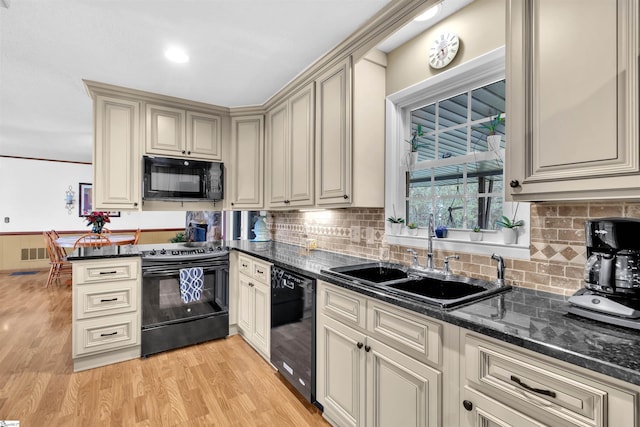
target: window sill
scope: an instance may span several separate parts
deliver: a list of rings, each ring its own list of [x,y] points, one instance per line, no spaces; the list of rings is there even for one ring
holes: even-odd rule
[[[524,244],[514,244],[508,245],[501,242],[491,241],[471,241],[468,239],[451,237],[443,238],[437,238],[433,237],[433,246],[434,250],[441,250],[474,254],[486,255],[497,254],[504,257],[517,259],[530,260],[530,248],[528,243]],[[400,245],[409,247],[428,248],[428,238],[425,236],[394,235],[386,234],[385,239],[388,244]]]

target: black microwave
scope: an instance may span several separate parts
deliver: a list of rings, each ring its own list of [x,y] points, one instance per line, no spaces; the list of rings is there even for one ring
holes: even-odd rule
[[[148,156],[144,156],[143,195],[143,200],[190,201],[218,201],[223,199],[223,178],[224,166],[222,162],[216,162]]]

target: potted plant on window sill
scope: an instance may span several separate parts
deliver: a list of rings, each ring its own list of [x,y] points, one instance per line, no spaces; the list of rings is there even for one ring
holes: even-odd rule
[[[416,236],[418,233],[418,225],[412,222],[407,224],[407,231],[408,235],[412,236]]]
[[[481,126],[489,131],[489,135],[487,137],[487,147],[488,151],[495,152],[500,149],[500,146],[502,135],[496,134],[496,129],[500,124],[504,123],[505,119],[502,115],[502,113],[498,113],[498,114],[489,120],[488,124],[482,124]]]
[[[503,240],[505,244],[516,244],[518,235],[518,227],[523,226],[525,221],[521,220],[516,221],[515,218],[511,219],[504,215],[495,222],[500,227],[502,227]]]
[[[418,124],[416,130],[412,134],[411,140],[406,140],[404,141],[410,144],[410,151],[409,155],[410,157],[409,161],[412,168],[416,163],[418,158],[418,147],[425,145],[418,142],[418,137],[422,137],[424,135],[421,124]]]
[[[483,234],[480,227],[479,226],[475,226],[469,234],[471,242],[472,241],[482,241],[483,235]]]
[[[391,229],[392,234],[399,235],[402,233],[402,226],[403,228],[405,222],[404,218],[397,217],[393,216],[390,217],[386,220],[390,223]]]

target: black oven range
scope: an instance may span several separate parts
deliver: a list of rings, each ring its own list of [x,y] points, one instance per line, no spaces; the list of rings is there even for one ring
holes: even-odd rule
[[[143,357],[169,350],[228,336],[229,252],[227,248],[209,244],[201,247],[158,248],[142,252],[142,331],[141,353]]]

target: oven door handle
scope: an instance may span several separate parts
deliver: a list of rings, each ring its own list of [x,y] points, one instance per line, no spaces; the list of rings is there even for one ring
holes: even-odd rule
[[[165,270],[167,269],[144,271],[144,268],[141,276],[146,277],[169,277],[179,275],[180,269],[175,269]],[[228,272],[228,267],[211,267],[207,268],[203,268],[203,273],[209,273],[217,271],[227,270]]]

